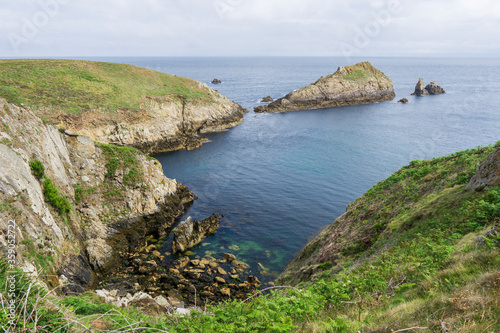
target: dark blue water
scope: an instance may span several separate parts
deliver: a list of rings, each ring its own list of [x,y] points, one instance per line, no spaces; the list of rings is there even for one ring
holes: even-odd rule
[[[207,83],[216,77],[224,83],[213,87],[245,107],[254,108],[264,96],[280,97],[292,90],[313,82],[321,76],[333,73],[338,67],[368,60],[392,79],[397,96],[394,101],[375,104],[275,114],[256,115],[252,112],[246,115],[244,123],[226,132],[210,135],[211,142],[194,151],[181,151],[157,156],[167,176],[182,181],[200,197],[185,214],[200,219],[217,212],[225,215],[219,231],[194,249],[194,256],[219,255],[229,251],[252,265],[253,272],[260,275],[263,271],[259,263],[275,276],[314,235],[345,211],[346,206],[376,183],[413,160],[445,155],[460,150],[493,143],[500,139],[500,61],[495,59],[434,59],[382,58],[346,60],[342,58],[122,58],[109,60],[129,63],[199,80]],[[435,79],[448,92],[444,95],[420,97],[410,96],[420,76],[427,83]],[[396,102],[402,97],[410,99],[407,105]]]

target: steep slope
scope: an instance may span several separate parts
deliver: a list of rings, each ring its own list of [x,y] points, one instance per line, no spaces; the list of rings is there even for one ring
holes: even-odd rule
[[[15,266],[34,273],[39,269],[44,274],[53,276],[47,281],[54,287],[65,284],[70,290],[81,292],[96,283],[95,274],[105,274],[114,269],[119,260],[118,252],[123,249],[130,251],[144,243],[144,237],[151,233],[160,234],[173,224],[176,217],[183,212],[183,204],[193,200],[192,194],[181,184],[164,176],[160,163],[133,148],[112,146],[93,142],[89,137],[63,134],[51,125],[46,124],[30,111],[0,99],[0,255],[5,259],[9,253],[11,236],[15,234]],[[14,223],[16,227],[14,234],[10,232]]]
[[[391,79],[374,67],[368,62],[363,62],[351,66],[343,67],[339,67],[335,73],[319,79],[310,85],[291,92],[284,97],[276,100],[268,105],[256,108],[254,112],[280,112],[301,110],[319,108],[329,108],[347,105],[373,103],[383,101],[392,100],[395,96]]]
[[[69,60],[0,60],[0,96],[9,102],[29,108],[38,116],[56,126],[87,136],[96,141],[113,144],[135,147],[147,153],[155,153],[180,149],[198,147],[205,140],[197,134],[214,131],[219,131],[238,125],[243,119],[243,108],[201,82],[124,64]]]
[[[289,264],[279,279],[294,284],[309,280],[324,271],[325,265],[332,269],[339,269],[343,263],[361,254],[377,253],[385,246],[390,246],[405,230],[414,228],[418,221],[432,219],[436,213],[430,208],[431,204],[452,205],[446,209],[454,208],[458,209],[460,204],[477,196],[476,192],[467,189],[466,185],[476,172],[476,168],[487,158],[485,163],[491,164],[491,159],[499,154],[499,147],[489,156],[493,149],[488,147],[483,149],[460,152],[447,157],[424,161],[415,161],[376,185],[348,206],[345,212],[302,250],[298,256]],[[466,215],[458,214],[456,223],[468,223]],[[450,231],[455,230],[460,233],[461,226],[450,226]],[[476,182],[476,176],[471,183]],[[478,223],[478,227],[484,226]]]
[[[148,307],[142,304],[122,310],[105,303],[93,293],[59,299],[42,300],[25,284],[23,289],[38,306],[37,322],[59,329],[72,325],[72,330],[127,331],[147,329],[154,331],[183,332],[357,332],[370,333],[418,331],[433,332],[485,332],[492,333],[500,331],[499,313],[500,307],[500,238],[497,230],[500,217],[500,188],[490,178],[496,166],[500,145],[459,152],[446,157],[423,161],[414,161],[371,189],[348,207],[346,213],[312,241],[282,275],[279,282],[295,286],[278,286],[260,296],[253,296],[245,301],[234,301],[213,305],[190,316],[171,316],[155,304]],[[9,282],[5,267],[0,259],[0,284]],[[0,305],[0,323],[5,317],[6,306]],[[479,179],[483,180],[476,189],[469,188]],[[27,312],[19,311],[19,318],[26,320],[22,314]]]

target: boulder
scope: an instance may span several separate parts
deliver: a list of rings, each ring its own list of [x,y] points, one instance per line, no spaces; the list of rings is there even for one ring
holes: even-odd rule
[[[261,283],[257,277],[250,275],[247,280],[249,284],[253,285],[253,286],[257,287],[262,284]]]
[[[333,74],[320,78],[315,82],[305,87],[295,90],[271,103],[267,105],[266,112],[280,112],[322,108],[329,108],[343,106],[380,102],[394,99],[395,95],[392,82],[390,78],[367,62],[362,62],[351,66],[341,67]],[[261,112],[266,109],[257,107],[253,112]]]
[[[263,103],[272,102],[273,100],[274,99],[270,96],[266,96],[268,97],[264,97],[261,101],[261,103]]]
[[[475,190],[480,190],[486,187],[500,186],[500,146],[497,146],[491,154],[487,156],[484,162],[477,168],[476,173],[471,179],[468,184],[467,188]]]
[[[209,217],[200,222],[189,217],[184,221],[181,222],[174,231],[174,236],[172,244],[172,252],[175,253],[183,252],[188,249],[200,244],[205,237],[216,232],[220,225],[220,215],[214,213]]]
[[[254,107],[254,112],[257,113],[263,113],[267,111],[267,105],[262,105],[260,106]]]
[[[222,81],[216,78],[215,78],[210,82],[213,84],[218,84],[222,83]]]
[[[398,101],[399,102],[404,104],[408,103],[408,99],[407,98],[403,98]]]
[[[229,288],[222,288],[220,291],[223,296],[230,297],[231,293],[231,292]]]
[[[232,254],[228,253],[225,253],[223,256],[225,260],[229,261],[230,262],[236,259],[236,256]]]

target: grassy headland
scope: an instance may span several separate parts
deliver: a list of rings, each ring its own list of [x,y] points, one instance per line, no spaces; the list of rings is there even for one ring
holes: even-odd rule
[[[36,299],[40,301],[38,310],[39,322],[49,330],[65,331],[71,326],[73,331],[82,331],[86,328],[104,330],[162,332],[317,332],[500,332],[499,314],[500,306],[500,239],[481,237],[500,220],[500,188],[494,187],[481,191],[467,190],[466,185],[480,163],[493,151],[493,146],[459,152],[449,156],[422,161],[414,161],[374,187],[347,207],[347,211],[304,249],[300,255],[281,276],[280,283],[293,284],[294,288],[277,288],[267,295],[254,297],[245,302],[237,301],[207,307],[210,314],[194,313],[189,317],[180,317],[140,311],[133,307],[118,309],[102,303],[93,293],[61,299],[46,297],[37,290],[21,304],[31,310]],[[4,285],[7,277],[6,268],[0,265],[0,282]],[[20,283],[19,295],[25,296],[28,287]],[[19,311],[21,323],[29,319],[21,317],[28,311]]]
[[[36,59],[32,60],[0,60],[0,96],[17,105],[22,104],[36,109],[45,108],[75,114],[91,109],[117,110],[122,108],[127,109],[139,109],[142,96],[155,96],[176,95],[185,99],[191,99],[210,98],[208,90],[193,80],[130,65],[113,63],[73,60]]]

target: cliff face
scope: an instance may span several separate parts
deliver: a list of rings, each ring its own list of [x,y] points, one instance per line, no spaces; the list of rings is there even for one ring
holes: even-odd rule
[[[244,119],[243,113],[248,111],[205,84],[197,81],[130,65],[87,61],[39,59],[37,60],[0,60],[0,98],[4,98],[11,103],[24,106],[46,121],[61,128],[89,137],[93,140],[105,143],[135,147],[150,154],[186,148],[191,149],[197,147],[207,140],[199,136],[200,133],[219,131],[238,125]]]
[[[328,108],[349,105],[372,103],[381,101],[392,100],[395,96],[391,79],[375,68],[368,62],[363,62],[347,67],[339,67],[335,73],[326,77],[323,77],[310,85],[292,92],[261,109],[255,111],[279,112],[300,110],[316,108]]]
[[[485,160],[478,168],[475,174],[471,179],[468,185],[468,188],[476,190],[484,189],[486,187],[500,186],[500,146],[498,146]]]
[[[7,256],[9,223],[16,222],[16,266],[32,272],[41,267],[44,274],[53,274],[57,276],[48,281],[54,286],[67,283],[69,290],[81,291],[95,283],[95,274],[106,274],[117,261],[117,252],[120,248],[129,251],[142,244],[145,235],[152,232],[161,233],[173,224],[175,218],[183,211],[183,204],[193,199],[192,194],[181,184],[164,176],[160,163],[132,148],[97,144],[86,136],[67,135],[42,121],[30,111],[16,106],[0,99],[0,250],[2,257]],[[37,160],[44,169],[36,174],[29,165]]]
[[[198,134],[221,131],[239,125],[244,119],[243,113],[246,111],[239,105],[229,100],[217,91],[210,88],[203,83],[199,83],[200,87],[208,92],[212,100],[190,100],[177,95],[163,96],[144,96],[140,105],[140,111],[124,109],[117,110],[112,117],[97,110],[88,111],[78,115],[59,115],[55,121],[58,126],[88,137],[96,141],[117,145],[134,147],[148,154],[152,154],[183,149],[196,149],[206,140]]]

